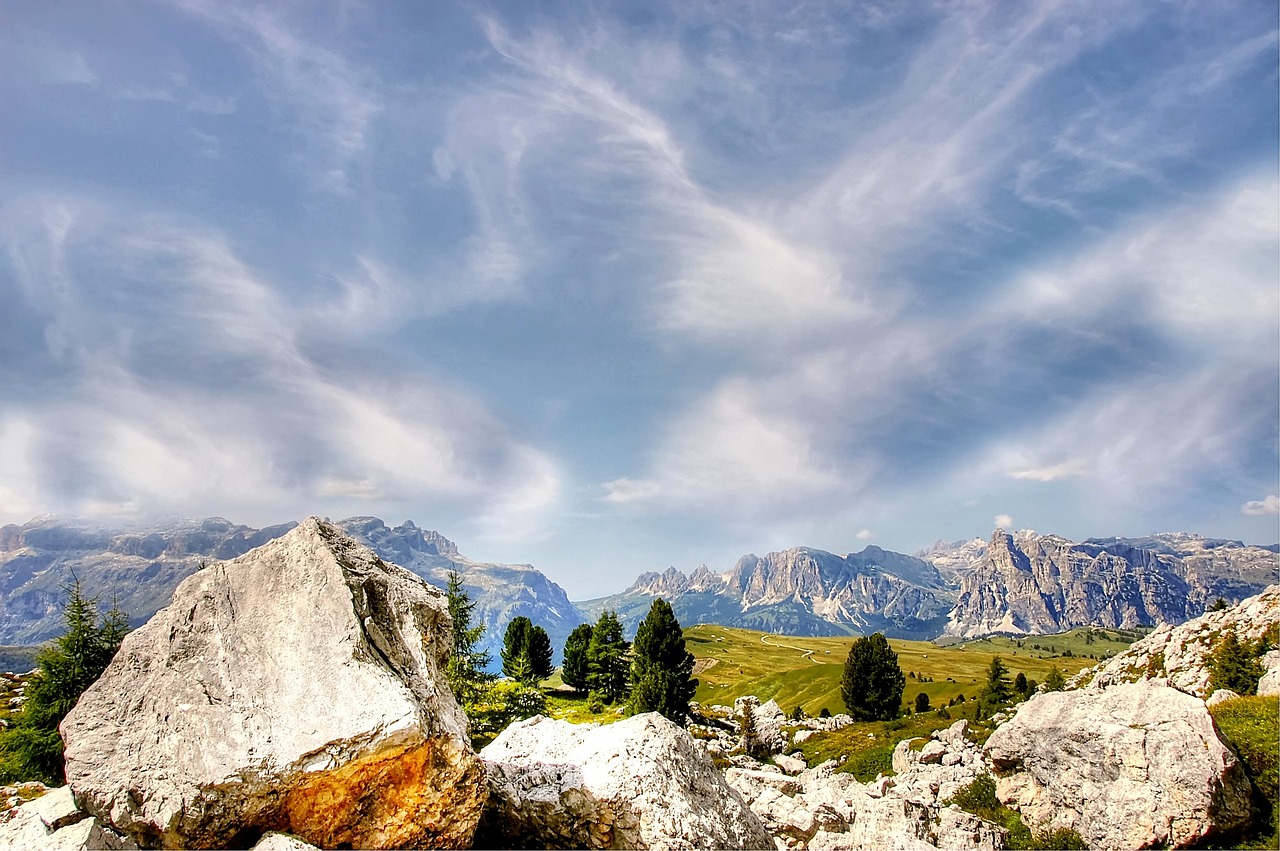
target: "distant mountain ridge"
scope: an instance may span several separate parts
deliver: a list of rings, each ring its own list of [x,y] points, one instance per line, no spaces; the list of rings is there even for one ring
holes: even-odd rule
[[[625,626],[633,630],[655,596],[668,598],[682,624],[711,623],[791,634],[834,635],[881,631],[898,638],[932,638],[939,634],[954,603],[954,594],[934,565],[921,559],[872,547],[843,556],[812,548],[798,547],[760,557],[753,554],[744,555],[731,570],[719,575],[702,565],[687,576],[673,567],[662,573],[646,573],[621,594],[578,603],[579,607],[594,616],[607,609],[617,610]]]
[[[44,516],[26,524],[0,526],[0,644],[34,644],[61,634],[66,585],[77,576],[86,595],[117,600],[137,625],[168,603],[174,588],[204,561],[232,559],[295,528],[296,522],[256,529],[219,518],[180,518],[139,529],[110,528]],[[456,545],[438,532],[422,529],[410,521],[391,528],[375,517],[352,517],[335,524],[385,559],[404,566],[437,587],[445,587],[449,571],[457,571],[476,606],[475,615],[486,627],[481,647],[497,656],[508,621],[522,614],[546,629],[558,654],[570,631],[586,618],[574,607],[561,587],[530,566],[479,563],[461,556]]]
[[[613,608],[632,630],[657,595],[669,599],[681,623],[713,623],[793,634],[824,635],[881,631],[892,637],[930,639],[946,635],[967,638],[996,633],[1052,633],[1087,625],[1121,628],[1183,622],[1200,614],[1219,597],[1233,604],[1278,581],[1276,549],[1178,532],[1135,538],[1098,538],[1076,543],[1055,535],[997,530],[988,541],[979,538],[937,543],[911,557],[874,547],[843,556],[802,547],[762,556],[746,555],[726,573],[715,573],[704,564],[687,576],[674,568],[643,574],[623,593],[577,603],[583,611],[594,614]]]

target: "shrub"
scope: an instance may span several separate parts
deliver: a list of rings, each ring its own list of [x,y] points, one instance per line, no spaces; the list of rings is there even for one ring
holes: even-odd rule
[[[916,713],[920,713],[928,711],[931,708],[928,694],[924,692],[920,692],[916,696],[914,703],[914,708]]]
[[[1008,849],[1087,849],[1087,845],[1075,830],[1059,829],[1034,835],[1026,826],[1018,813],[1006,807],[997,799],[995,781],[988,775],[981,775],[968,785],[957,792],[946,802],[1003,827],[1008,831]]]
[[[587,705],[588,711],[593,714],[599,714],[604,711],[605,703],[604,696],[599,692],[593,691],[588,694]]]

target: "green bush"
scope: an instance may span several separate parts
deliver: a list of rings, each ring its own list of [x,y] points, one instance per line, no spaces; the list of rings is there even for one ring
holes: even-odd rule
[[[1208,659],[1210,674],[1210,690],[1228,689],[1242,695],[1256,694],[1258,683],[1264,671],[1259,658],[1269,649],[1269,642],[1265,639],[1255,642],[1240,641],[1234,629],[1228,629],[1220,637]]]
[[[600,714],[604,711],[605,705],[605,701],[604,696],[599,692],[593,691],[589,693],[587,701],[587,710],[593,714]]]
[[[546,713],[546,699],[540,690],[512,680],[503,679],[489,683],[479,699],[467,708],[473,746],[480,747],[489,742],[512,722]]]

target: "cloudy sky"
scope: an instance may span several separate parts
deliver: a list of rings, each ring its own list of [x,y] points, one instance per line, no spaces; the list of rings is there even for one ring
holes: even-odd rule
[[[727,567],[741,554],[803,544],[843,552],[872,544],[910,552],[937,540],[987,536],[997,524],[1080,537],[1185,530],[1267,544],[1280,539],[1277,8],[1274,2],[702,2],[646,3],[134,2],[0,3],[0,524],[51,512],[80,516],[220,515],[253,526],[318,515],[371,514],[439,529],[474,558],[535,563],[578,599],[621,589],[641,569]]]

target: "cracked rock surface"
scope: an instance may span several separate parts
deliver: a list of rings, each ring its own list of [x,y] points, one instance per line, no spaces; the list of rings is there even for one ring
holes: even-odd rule
[[[443,595],[406,570],[384,562],[326,522],[312,517],[284,536],[229,562],[214,564],[183,581],[169,606],[127,637],[114,661],[63,722],[68,780],[79,806],[146,847],[249,847],[264,834],[278,830],[320,847],[458,847],[469,845],[486,796],[483,768],[468,744],[465,720],[443,678],[452,629]]]

